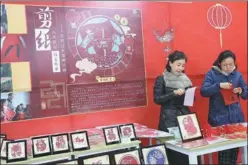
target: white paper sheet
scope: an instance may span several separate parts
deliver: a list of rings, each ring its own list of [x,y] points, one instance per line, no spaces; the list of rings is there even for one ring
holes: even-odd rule
[[[184,105],[187,106],[193,106],[194,101],[195,91],[196,87],[191,87],[193,88],[188,88],[185,92]]]

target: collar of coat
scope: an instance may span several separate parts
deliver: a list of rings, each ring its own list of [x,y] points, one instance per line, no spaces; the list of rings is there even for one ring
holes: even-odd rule
[[[227,73],[223,71],[218,67],[216,66],[212,66],[212,69],[218,73],[222,74],[226,76],[231,75],[229,74],[234,74],[236,71],[236,67],[234,67],[233,71],[231,73]]]
[[[181,89],[185,89],[192,86],[192,82],[191,81],[186,74],[182,73],[178,74],[174,74],[165,70],[163,74],[163,76],[166,86],[167,87],[179,89],[179,88]]]

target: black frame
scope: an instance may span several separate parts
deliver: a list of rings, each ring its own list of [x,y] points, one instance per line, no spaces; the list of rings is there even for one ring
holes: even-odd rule
[[[102,153],[96,154],[85,156],[78,157],[78,164],[83,165],[84,165],[84,160],[87,159],[98,157],[103,156],[108,156],[109,158],[109,164],[111,164],[111,157],[110,152],[105,152],[107,153]]]
[[[79,132],[74,132],[70,133],[70,139],[73,152],[74,151],[86,150],[90,149],[89,139],[88,136],[88,132],[86,131],[77,131]],[[74,144],[72,136],[76,134],[85,134],[86,135],[87,147],[75,148],[74,149]]]
[[[1,155],[0,154],[1,159],[6,160],[7,158],[7,142],[11,142],[14,140],[7,139],[3,139],[3,141],[1,147],[0,153]],[[6,156],[2,156],[2,149],[4,142],[5,140],[6,142],[5,146],[6,144],[6,152],[5,150]]]
[[[132,124],[128,124],[120,125],[119,128],[121,136],[122,138],[122,132],[121,127],[127,126],[131,126],[133,130],[134,138],[130,138],[131,141],[134,141],[138,139],[136,135],[136,133],[135,129],[134,124],[130,123]]]
[[[157,144],[155,145],[142,147],[140,150],[141,150],[141,156],[144,162],[143,162],[145,165],[145,161],[146,157],[145,159],[143,152],[143,149],[149,149],[150,148],[163,146],[165,150],[166,156],[166,158],[169,165],[169,161],[167,152],[166,145],[164,144]]]
[[[106,145],[118,144],[122,142],[121,141],[119,130],[119,127],[117,126],[110,126],[112,127],[107,127],[103,128],[103,130],[105,142]],[[107,141],[106,132],[104,131],[108,129],[112,129],[115,128],[117,129],[117,133],[119,140],[118,141],[108,142]]]
[[[6,148],[6,152],[7,156],[6,154],[7,158],[6,161],[7,163],[21,161],[27,160],[27,141],[25,140],[19,140],[15,141],[7,142],[6,145],[7,146]],[[16,159],[9,159],[9,155],[8,157],[9,153],[9,149],[8,149],[10,144],[14,144],[15,143],[24,143],[24,147],[25,151],[24,150],[25,154],[25,157]]]
[[[39,157],[50,155],[52,154],[51,142],[50,141],[50,136],[36,136],[38,137],[33,137],[31,138],[32,142],[32,153],[34,158]],[[39,154],[35,153],[34,148],[34,144],[35,146],[34,141],[34,140],[41,139],[42,138],[48,138],[48,143],[49,141],[48,145],[50,152],[47,152]]]
[[[177,121],[179,129],[179,130],[183,144],[185,142],[188,142],[196,140],[203,139],[203,135],[199,122],[197,115],[194,111],[193,113],[182,115],[177,116]],[[178,117],[187,116],[189,115],[195,115],[197,121],[198,127],[199,125],[199,130],[201,135],[198,137],[191,138],[187,139],[184,139],[182,134],[182,130],[178,121]]]
[[[114,164],[117,164],[119,162],[116,162],[115,155],[123,154],[127,153],[128,154],[130,152],[137,151],[138,152],[139,160],[140,164],[142,164],[142,160],[141,156],[140,149],[132,149],[130,150],[118,152],[115,154],[113,154]]]
[[[69,136],[68,133],[63,133],[61,134],[55,134],[50,136],[51,138],[51,143],[53,154],[57,154],[70,152],[69,140]],[[67,145],[68,149],[60,151],[56,151],[54,150],[53,139],[54,137],[58,137],[56,136],[66,136],[67,138]]]

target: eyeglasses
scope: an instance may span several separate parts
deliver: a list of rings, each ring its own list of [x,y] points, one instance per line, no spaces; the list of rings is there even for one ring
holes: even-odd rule
[[[221,67],[230,68],[234,67],[236,65],[234,63],[230,63],[228,64],[221,64]]]

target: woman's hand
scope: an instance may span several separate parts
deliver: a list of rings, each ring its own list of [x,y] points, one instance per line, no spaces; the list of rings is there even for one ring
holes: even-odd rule
[[[225,89],[231,89],[232,88],[232,84],[227,82],[223,82],[225,83],[220,83],[220,88]]]
[[[242,88],[240,87],[236,87],[238,88],[234,88],[233,91],[233,92],[237,94],[241,94],[242,92]]]
[[[184,94],[185,92],[185,90],[183,89],[178,89],[173,91],[175,94],[180,96]]]

